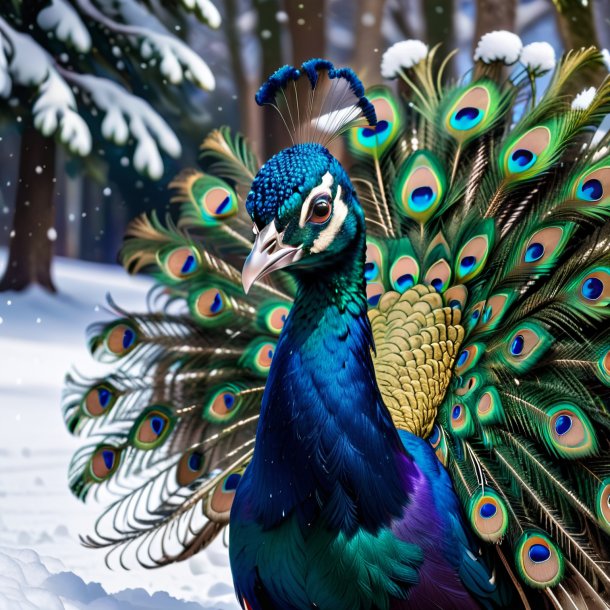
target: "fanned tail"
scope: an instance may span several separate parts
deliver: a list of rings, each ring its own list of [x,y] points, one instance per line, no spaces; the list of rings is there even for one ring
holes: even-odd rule
[[[350,133],[351,150],[360,158],[354,182],[368,215],[367,290],[376,344],[375,364],[380,388],[397,426],[428,438],[450,473],[474,533],[497,548],[527,590],[540,589],[552,607],[600,608],[610,600],[608,551],[610,483],[610,388],[610,162],[606,137],[591,138],[610,109],[610,78],[588,100],[567,98],[563,89],[574,73],[601,58],[595,48],[568,53],[557,65],[549,87],[537,102],[532,85],[542,69],[519,64],[506,79],[502,60],[480,58],[468,83],[443,87],[437,48],[395,71],[410,86],[409,104],[400,105],[388,90],[376,88],[368,94],[381,122],[376,134],[361,128]],[[431,304],[428,286],[443,294],[442,302]],[[444,370],[454,371],[445,395]]]
[[[68,375],[64,401],[65,420],[71,433],[89,437],[91,443],[76,453],[70,468],[70,485],[75,494],[84,500],[92,492],[110,504],[97,522],[95,535],[83,539],[88,546],[114,548],[122,566],[136,562],[153,567],[186,558],[210,543],[228,522],[230,506],[239,479],[251,456],[261,397],[277,338],[292,302],[293,284],[287,276],[275,275],[273,282],[260,283],[247,297],[243,292],[238,268],[249,248],[251,228],[240,203],[259,164],[241,136],[232,137],[227,128],[213,132],[202,143],[202,161],[215,175],[199,170],[184,171],[172,183],[179,208],[177,224],[168,216],[163,225],[155,214],[136,218],[129,227],[121,258],[128,271],[150,273],[157,282],[149,297],[151,313],[128,313],[109,301],[116,319],[90,327],[89,344],[95,358],[113,365],[115,370],[99,380]]]

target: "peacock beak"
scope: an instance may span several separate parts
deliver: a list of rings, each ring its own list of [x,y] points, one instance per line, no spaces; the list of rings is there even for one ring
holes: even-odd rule
[[[290,246],[282,243],[283,232],[278,233],[274,220],[257,233],[253,247],[244,265],[242,272],[242,282],[245,293],[249,291],[250,287],[259,279],[275,270],[283,268],[299,260],[302,255],[301,246]]]

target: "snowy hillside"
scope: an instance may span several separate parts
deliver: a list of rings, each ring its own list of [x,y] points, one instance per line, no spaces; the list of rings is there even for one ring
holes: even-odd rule
[[[22,294],[0,292],[0,346],[2,353],[0,372],[0,404],[4,422],[0,430],[0,610],[34,609],[68,610],[92,607],[131,610],[142,609],[227,610],[239,608],[232,589],[227,552],[219,539],[207,551],[184,563],[156,570],[111,571],[104,565],[104,553],[82,548],[77,534],[90,532],[98,508],[93,502],[85,506],[70,494],[67,485],[67,468],[70,456],[79,443],[66,432],[61,416],[60,403],[63,375],[74,364],[81,373],[99,373],[100,366],[92,361],[85,347],[85,327],[95,320],[104,319],[105,294],[110,291],[117,304],[129,309],[143,310],[149,284],[145,279],[130,277],[119,267],[59,259],[55,266],[55,282],[61,294],[52,297],[36,287]],[[0,269],[5,261],[0,255]]]

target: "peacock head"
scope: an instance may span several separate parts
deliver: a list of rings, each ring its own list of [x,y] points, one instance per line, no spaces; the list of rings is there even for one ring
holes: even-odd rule
[[[246,201],[246,208],[254,223],[255,243],[242,271],[242,280],[246,292],[255,281],[273,271],[290,266],[296,273],[328,268],[352,250],[355,237],[364,234],[364,216],[346,172],[328,150],[328,144],[346,130],[363,121],[370,126],[375,126],[377,121],[374,107],[366,97],[362,83],[350,68],[336,68],[328,60],[314,58],[306,61],[298,68],[287,65],[280,68],[265,81],[254,98],[260,106],[270,106],[280,113],[295,145],[276,154],[258,171]]]
[[[355,238],[364,232],[364,215],[345,170],[323,145],[315,143],[304,143],[282,150],[263,165],[254,180],[246,201],[246,208],[254,223],[255,243],[243,269],[242,280],[246,293],[256,280],[278,269],[290,267],[295,270],[321,269],[335,264],[353,248]]]

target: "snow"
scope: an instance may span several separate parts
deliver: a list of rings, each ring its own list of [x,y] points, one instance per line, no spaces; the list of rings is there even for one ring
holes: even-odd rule
[[[233,592],[227,552],[221,539],[217,539],[207,550],[184,562],[155,570],[109,570],[104,563],[105,552],[86,549],[79,544],[78,535],[90,533],[101,507],[93,502],[84,505],[72,496],[67,485],[67,469],[71,455],[83,442],[68,435],[63,423],[60,406],[63,376],[74,365],[84,375],[96,375],[109,369],[91,360],[85,345],[85,328],[91,322],[109,317],[104,310],[106,293],[110,291],[118,304],[128,309],[144,310],[148,279],[128,276],[120,267],[59,259],[53,268],[59,295],[51,295],[36,287],[22,293],[0,293],[0,341],[5,357],[0,368],[0,401],[4,415],[0,448],[0,610],[41,609],[79,610],[91,607],[118,610],[166,609],[171,610],[235,610],[239,608]],[[7,255],[0,251],[0,269]]]
[[[605,48],[601,50],[602,59],[608,71],[610,71],[610,51]]]
[[[182,151],[178,138],[166,122],[152,107],[147,101],[129,93],[121,86],[107,79],[91,75],[72,75],[70,80],[89,92],[94,104],[105,113],[101,128],[103,136],[119,145],[125,144],[130,135],[135,139],[136,145],[133,161],[136,169],[140,172],[146,174],[152,179],[158,179],[163,175],[164,165],[159,151],[159,147],[172,157],[179,157]]]
[[[46,136],[50,136],[59,131],[60,140],[75,154],[88,155],[91,150],[91,134],[85,122],[78,113],[75,99],[73,93],[54,67],[52,60],[46,52],[30,37],[14,30],[0,17],[0,30],[8,39],[11,51],[8,67],[9,74],[16,83],[28,87],[36,87],[38,95],[32,109],[35,127]],[[2,91],[8,95],[10,91],[10,80],[8,85],[5,77]],[[0,74],[2,70],[2,61],[0,61]],[[0,76],[0,87],[3,80]]]
[[[92,144],[92,138],[88,126],[76,111],[76,102],[70,88],[54,69],[50,68],[46,79],[40,84],[38,97],[32,109],[35,127],[46,136],[50,136],[59,129],[60,140],[74,153],[85,157],[91,152]]]
[[[50,61],[45,51],[31,38],[27,35],[16,31],[0,16],[0,31],[8,40],[10,47],[10,54],[9,71],[14,80],[18,83],[24,86],[36,86],[41,84],[47,77],[50,66]]]
[[[197,16],[211,27],[215,29],[219,27],[221,23],[221,17],[219,11],[210,0],[181,0],[182,5],[188,10],[196,13]]]
[[[522,43],[520,38],[516,34],[503,30],[491,32],[483,35],[479,41],[475,50],[474,56],[474,60],[489,64],[498,61],[507,65],[511,65],[517,62],[522,50]]]
[[[63,571],[60,564],[47,558],[43,558],[34,551],[0,547],[0,610],[84,610],[92,607],[111,610],[201,610],[202,606],[196,602],[191,602],[177,599],[164,592],[157,592],[151,595],[142,588],[138,588],[109,593],[98,583],[88,583],[72,572]],[[222,604],[213,606],[215,610],[228,607]]]
[[[588,109],[596,95],[597,91],[596,87],[589,87],[591,88],[586,88],[576,95],[572,102],[571,106],[572,110],[584,110]]]
[[[384,52],[381,63],[381,73],[384,78],[392,79],[398,77],[400,71],[404,69],[409,69],[413,67],[423,60],[428,55],[428,46],[420,40],[411,39],[395,43]]]
[[[553,48],[548,42],[535,42],[524,46],[520,57],[520,61],[528,70],[537,75],[540,75],[554,69],[556,64],[556,56]]]
[[[8,62],[7,53],[9,49],[8,42],[0,30],[0,97],[7,98],[10,94],[12,88],[12,84],[8,69]]]
[[[88,52],[91,48],[91,37],[86,27],[73,7],[63,0],[52,0],[50,4],[40,11],[37,16],[37,22],[40,27],[46,31],[52,31],[59,40],[74,48],[78,51],[84,53]]]

